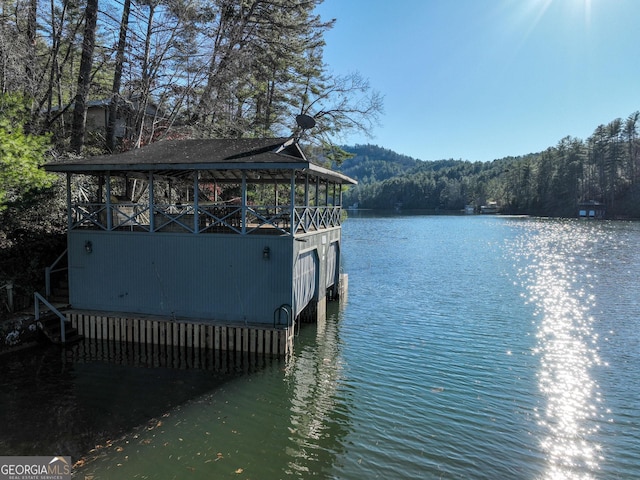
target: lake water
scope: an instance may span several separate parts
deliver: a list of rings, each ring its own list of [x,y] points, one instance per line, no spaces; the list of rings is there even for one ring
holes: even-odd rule
[[[342,304],[330,304],[326,323],[301,329],[292,359],[251,362],[244,358],[215,361],[196,369],[193,357],[175,359],[161,367],[137,351],[107,351],[88,342],[65,354],[49,349],[1,361],[0,449],[10,453],[83,455],[83,464],[76,469],[75,479],[276,479],[299,478],[338,479],[603,479],[640,477],[640,296],[640,223],[516,218],[496,216],[401,216],[379,217],[352,215],[343,227],[343,268],[349,275],[349,296]]]

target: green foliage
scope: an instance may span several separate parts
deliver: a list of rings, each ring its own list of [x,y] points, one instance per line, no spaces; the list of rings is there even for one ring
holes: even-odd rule
[[[370,183],[376,181],[382,181],[392,177],[400,175],[409,171],[417,165],[418,161],[410,157],[398,154],[390,150],[374,145],[357,145],[353,147],[343,147],[344,150],[351,154],[351,158],[345,160],[339,167],[344,174],[356,179],[361,183]]]
[[[542,152],[516,157],[509,157],[485,163],[456,160],[446,160],[426,162],[412,159],[378,147],[369,145],[344,148],[356,155],[339,167],[342,172],[359,180],[359,185],[351,188],[344,195],[344,205],[358,204],[360,208],[447,211],[460,211],[467,205],[478,207],[490,201],[497,202],[502,213],[570,217],[576,215],[578,202],[592,200],[605,203],[609,217],[640,218],[640,143],[637,133],[638,113],[632,113],[625,122],[619,119],[598,127],[587,141],[569,137],[562,138],[555,147],[551,147]]]
[[[335,169],[336,166],[343,165],[347,161],[356,155],[348,150],[349,147],[343,147],[329,143],[321,140],[320,145],[312,144],[314,143],[302,145],[303,149],[307,158],[316,164]]]
[[[49,136],[45,135],[33,135],[26,133],[24,126],[28,117],[27,103],[25,99],[17,95],[0,95],[0,210],[4,210],[8,204],[19,202],[34,191],[52,186],[54,178],[39,168],[43,162],[50,143]]]

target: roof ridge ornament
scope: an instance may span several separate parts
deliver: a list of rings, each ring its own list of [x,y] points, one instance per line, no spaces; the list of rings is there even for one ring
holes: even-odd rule
[[[296,139],[295,137],[291,137],[288,139],[281,145],[275,150],[275,153],[280,153],[295,143],[296,143]]]

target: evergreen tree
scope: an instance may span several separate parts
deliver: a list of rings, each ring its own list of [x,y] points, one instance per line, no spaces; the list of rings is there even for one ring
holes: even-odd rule
[[[27,122],[28,116],[28,101],[18,95],[0,94],[0,211],[5,209],[9,204],[17,204],[21,202],[31,193],[40,189],[51,186],[54,178],[39,168],[49,147],[49,136],[38,136],[24,132],[24,126]]]

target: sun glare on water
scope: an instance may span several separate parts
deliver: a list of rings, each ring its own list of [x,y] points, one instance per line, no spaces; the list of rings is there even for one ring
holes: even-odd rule
[[[594,379],[593,371],[600,363],[597,346],[598,339],[592,328],[593,318],[588,314],[594,303],[594,298],[583,281],[589,267],[574,254],[581,248],[588,249],[588,241],[569,227],[559,224],[542,234],[528,237],[525,251],[532,252],[534,260],[522,275],[529,294],[529,302],[535,306],[537,321],[537,341],[534,353],[539,360],[538,376],[538,387],[544,401],[537,409],[536,413],[539,425],[545,433],[540,446],[546,457],[546,478],[550,480],[571,479],[590,479],[597,470],[602,459],[599,445],[593,440],[598,428],[602,400],[599,386]]]

